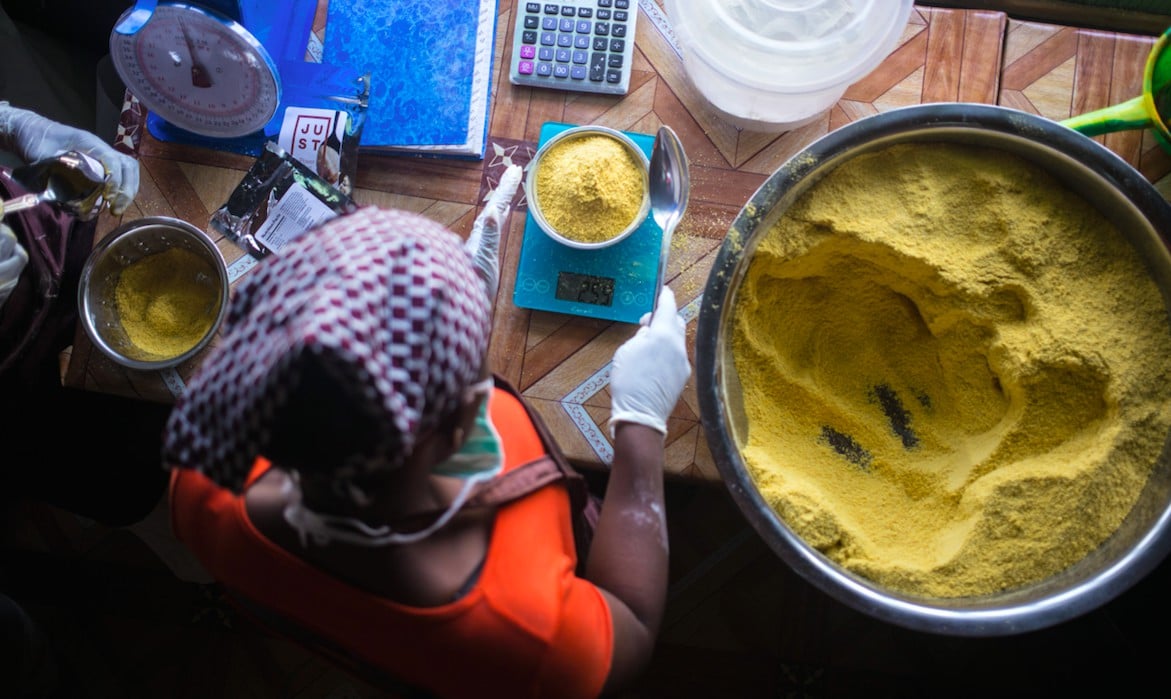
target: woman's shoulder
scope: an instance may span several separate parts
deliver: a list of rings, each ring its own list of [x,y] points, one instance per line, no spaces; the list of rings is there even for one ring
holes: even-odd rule
[[[520,397],[498,386],[492,393],[489,405],[489,417],[500,438],[505,456],[505,470],[509,470],[541,456],[547,452],[528,410]]]

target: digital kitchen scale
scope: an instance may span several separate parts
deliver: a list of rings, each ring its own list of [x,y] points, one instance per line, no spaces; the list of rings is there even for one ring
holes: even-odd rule
[[[650,216],[626,239],[612,246],[594,250],[570,248],[554,240],[543,232],[529,211],[527,215],[513,298],[514,305],[520,307],[637,324],[644,314],[653,310],[662,231]],[[547,121],[541,128],[538,148],[550,138],[574,125]],[[650,159],[654,141],[653,135],[625,132]]]

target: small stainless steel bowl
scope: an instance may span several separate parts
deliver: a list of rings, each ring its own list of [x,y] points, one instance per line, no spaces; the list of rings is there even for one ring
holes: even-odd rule
[[[135,370],[157,370],[176,366],[190,359],[205,348],[217,333],[227,309],[230,286],[225,261],[210,236],[187,222],[170,217],[147,217],[123,224],[98,242],[83,267],[78,292],[80,322],[91,342],[105,355],[119,364]],[[122,324],[115,298],[115,290],[122,271],[128,266],[144,258],[176,247],[188,250],[206,262],[211,274],[207,279],[198,279],[199,285],[207,291],[207,312],[211,320],[209,329],[194,345],[173,356],[154,354],[135,345],[128,336]]]
[[[650,211],[649,182],[649,160],[643,151],[626,134],[607,127],[595,125],[584,125],[570,128],[553,136],[537,151],[528,168],[525,181],[525,190],[529,208],[540,229],[556,241],[568,247],[589,250],[605,248],[616,244],[627,238],[642,225]],[[640,166],[643,196],[640,208],[630,225],[609,239],[599,242],[584,242],[570,238],[558,231],[544,216],[536,184],[537,176],[544,156],[557,146],[570,140],[598,135],[610,137],[624,146]]]

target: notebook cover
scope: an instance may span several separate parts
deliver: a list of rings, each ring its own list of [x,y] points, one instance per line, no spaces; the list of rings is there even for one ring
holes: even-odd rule
[[[325,32],[323,62],[371,71],[371,96],[361,143],[362,152],[390,152],[482,157],[486,142],[497,9],[497,0],[463,0],[454,3],[431,0],[330,0]]]

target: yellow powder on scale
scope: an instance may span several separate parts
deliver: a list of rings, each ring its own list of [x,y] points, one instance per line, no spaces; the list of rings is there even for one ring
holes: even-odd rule
[[[219,296],[212,282],[216,277],[213,266],[191,251],[180,248],[171,248],[162,252],[149,255],[127,265],[120,273],[115,288],[115,302],[121,324],[132,344],[144,353],[157,357],[173,357],[187,351],[202,339],[212,325]]]
[[[536,186],[542,214],[551,226],[565,238],[584,243],[600,243],[615,237],[632,224],[641,207],[644,196],[644,186],[640,164],[622,143],[606,135],[592,135],[568,139],[553,146],[542,158],[536,176]]]
[[[1135,250],[1096,209],[1035,166],[1013,156],[957,144],[899,145],[846,162],[803,195],[761,240],[738,292],[732,351],[749,424],[743,457],[762,494],[797,535],[845,568],[899,592],[938,597],[986,595],[1045,579],[1083,558],[1115,530],[1138,498],[1171,427],[1171,331],[1162,295]]]

